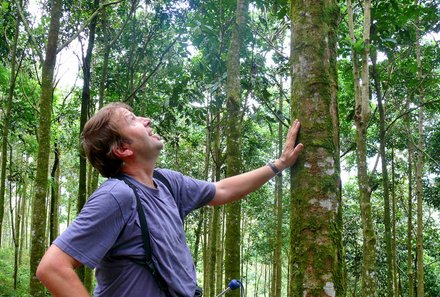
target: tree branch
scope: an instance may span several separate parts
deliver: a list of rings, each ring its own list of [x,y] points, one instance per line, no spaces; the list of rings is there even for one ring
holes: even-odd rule
[[[123,99],[123,102],[126,102],[130,100],[146,83],[152,76],[152,75],[156,73],[159,68],[162,64],[165,56],[176,42],[179,39],[180,35],[165,49],[165,50],[160,57],[158,64],[155,67],[142,81],[127,97]]]
[[[428,104],[440,102],[440,99],[435,99],[437,100],[426,101],[419,105],[404,112],[399,115],[386,127],[385,132],[387,135],[388,130],[392,128],[392,127],[399,119],[408,114],[418,109],[423,106]]]
[[[114,5],[112,4],[117,4],[123,1],[124,0],[120,0],[118,1],[100,4],[99,6],[88,19],[84,23],[76,33],[72,36],[62,45],[57,49],[57,54],[63,49],[70,44],[73,40],[77,38],[78,35],[84,31],[84,30],[97,15],[100,11],[101,10],[107,6]]]
[[[42,53],[39,47],[34,35],[33,35],[26,18],[25,17],[23,13],[23,11],[18,0],[15,0],[15,1],[20,17],[21,18],[24,25],[25,29],[29,36],[32,41],[33,47],[37,54],[40,60],[40,63],[43,64],[44,60],[43,54]]]

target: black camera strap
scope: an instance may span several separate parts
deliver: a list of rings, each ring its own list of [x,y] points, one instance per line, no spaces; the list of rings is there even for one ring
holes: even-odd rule
[[[117,178],[125,182],[133,191],[136,198],[136,208],[138,213],[141,230],[142,233],[143,245],[145,252],[145,262],[143,263],[147,269],[152,275],[161,290],[165,292],[166,296],[171,296],[169,292],[166,284],[156,268],[154,263],[152,259],[152,253],[149,234],[147,221],[144,213],[139,195],[137,191],[137,187],[131,182],[127,178],[121,177]],[[167,180],[165,184],[168,188],[169,183]],[[169,189],[171,193],[171,189]]]

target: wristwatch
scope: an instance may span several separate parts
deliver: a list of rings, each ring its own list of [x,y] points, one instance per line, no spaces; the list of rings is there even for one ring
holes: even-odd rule
[[[282,176],[282,171],[277,168],[274,161],[269,161],[267,164],[267,166],[269,166],[275,174],[276,175],[278,176]]]

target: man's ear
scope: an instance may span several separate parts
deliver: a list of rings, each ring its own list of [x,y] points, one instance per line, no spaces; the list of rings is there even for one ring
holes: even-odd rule
[[[115,144],[112,148],[112,150],[115,156],[122,159],[130,156],[133,155],[133,151],[124,143],[123,143],[119,145]]]

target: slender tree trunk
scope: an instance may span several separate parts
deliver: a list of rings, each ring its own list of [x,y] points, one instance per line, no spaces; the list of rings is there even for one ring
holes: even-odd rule
[[[359,264],[359,260],[360,256],[358,256],[359,252],[358,251],[358,246],[356,240],[355,243],[355,250],[354,269],[354,276],[355,278],[354,287],[352,295],[353,297],[357,297],[357,292],[359,277],[359,268],[358,270]]]
[[[23,255],[23,249],[26,249],[25,242],[27,227],[27,211],[26,213],[27,207],[27,200],[28,202],[27,195],[27,184],[26,179],[24,179],[21,196],[22,196],[22,200],[20,212],[21,216],[21,222],[22,220],[20,234],[21,234],[20,238],[19,257],[19,265],[23,264],[22,263]]]
[[[212,237],[212,230],[210,229],[208,234],[206,234],[207,228],[206,229],[207,223],[211,223],[212,213],[212,208],[208,208],[210,209],[206,209],[204,218],[203,223],[205,233],[205,238],[210,240],[204,240],[204,250],[203,248],[204,254],[203,262],[204,274],[204,291],[209,297],[208,286],[209,286],[207,281],[210,276],[210,269],[211,263],[210,259],[212,250],[207,248],[210,244]],[[209,177],[210,160],[211,144],[211,131],[212,121],[210,116],[210,112],[208,110],[206,118],[206,127],[205,150],[204,175],[204,179],[207,180]],[[210,102],[208,100],[207,105],[210,106]]]
[[[209,208],[207,213],[207,217],[205,221],[205,231],[204,254],[204,279],[203,288],[204,292],[207,296],[211,296],[211,291],[216,284],[213,282],[215,274],[215,262],[212,261],[212,254],[215,253],[215,242],[213,242],[213,232],[214,232],[212,224],[214,208]],[[205,166],[207,165],[206,158],[209,158],[211,150],[211,137],[213,133],[212,128],[214,122],[211,118],[209,113],[207,119],[207,127],[205,161]],[[209,172],[209,166],[205,168],[205,175],[207,179]],[[211,176],[214,181],[214,169]],[[215,164],[215,158],[214,161]]]
[[[216,292],[216,273],[218,252],[217,249],[219,239],[221,231],[220,220],[220,207],[216,207],[210,208],[210,214],[208,224],[208,240],[206,256],[207,263],[205,273],[205,282],[204,293],[208,296],[214,295]],[[211,156],[211,148],[213,152],[213,161],[212,180],[218,181],[220,178],[220,126],[220,115],[218,112],[217,115],[212,118],[208,127],[209,135],[209,150],[207,149],[207,156]],[[213,138],[213,143],[211,142],[211,138]]]
[[[396,213],[397,205],[396,198],[395,181],[395,177],[394,154],[394,145],[392,145],[392,183],[391,181],[392,187],[392,256],[393,262],[392,260],[393,273],[394,295],[396,297],[400,296],[399,295],[399,286],[397,277],[398,273],[397,259],[396,240]]]
[[[223,279],[222,263],[223,257],[222,249],[221,245],[223,241],[223,220],[221,220],[222,214],[223,206],[215,206],[213,210],[211,227],[212,229],[212,240],[210,248],[211,250],[211,277],[210,281],[211,287],[211,293],[214,293],[222,289]],[[215,118],[214,148],[214,158],[215,168],[214,172],[215,176],[214,180],[219,181],[221,177],[221,168],[222,164],[220,143],[221,135],[220,122],[221,124],[221,114],[219,112]]]
[[[213,208],[208,208],[206,214],[207,212],[207,217],[204,222],[204,233],[203,256],[203,291],[206,295],[210,294],[211,283],[209,281],[211,277],[210,275],[211,271],[211,266],[212,264],[210,259],[212,250],[210,248],[212,237],[212,230],[210,227],[212,220],[212,216]]]
[[[281,272],[282,264],[281,259],[282,237],[282,227],[283,207],[282,203],[283,197],[283,180],[282,176],[276,176],[275,179],[276,215],[275,240],[274,256],[273,261],[273,270],[272,285],[271,296],[276,297],[281,297],[281,284],[282,276]],[[283,126],[281,122],[278,122],[278,155],[281,155],[283,146]],[[279,101],[279,111],[282,112],[283,108],[283,100],[281,95]]]
[[[225,243],[224,243],[226,224],[226,212],[224,206],[219,206],[219,213],[220,217],[219,226],[220,226],[219,231],[219,235],[217,240],[216,253],[217,253],[216,260],[217,258],[216,265],[216,287],[219,291],[224,285],[226,283],[224,269],[224,262],[223,260],[225,256]]]
[[[423,174],[423,166],[424,162],[423,158],[424,140],[423,141],[424,133],[423,129],[424,121],[424,97],[422,83],[422,70],[420,46],[419,18],[417,16],[416,27],[416,50],[418,74],[418,93],[419,97],[418,128],[417,160],[416,173],[416,184],[417,206],[417,234],[416,241],[417,263],[417,297],[424,297],[424,279],[423,256],[423,186],[422,182]],[[416,0],[416,4],[419,2]]]
[[[95,34],[97,22],[97,16],[92,19],[89,28],[89,36],[86,55],[83,61],[82,69],[83,71],[83,81],[80,122],[80,133],[82,133],[85,124],[89,116],[90,102],[91,101],[90,94],[91,70],[92,55],[95,41]],[[87,162],[85,157],[82,153],[80,153],[78,190],[77,213],[79,213],[86,201],[87,189],[86,181],[87,179]],[[91,270],[82,265],[77,270],[79,277],[83,281],[87,291],[91,292],[92,288],[92,275]],[[94,9],[97,9],[99,5],[99,0],[94,0]]]
[[[412,217],[413,203],[412,199],[413,193],[413,186],[412,188],[413,180],[413,163],[414,147],[412,139],[411,129],[411,125],[410,115],[408,114],[406,118],[407,124],[408,150],[408,197],[407,201],[408,205],[408,210],[407,233],[407,258],[408,290],[408,297],[414,297],[414,277],[413,272],[412,249],[412,236],[413,230]],[[408,96],[406,103],[406,109],[409,110],[410,100]]]
[[[17,288],[18,264],[19,240],[20,232],[20,215],[19,211],[20,205],[19,199],[17,198],[20,192],[18,188],[18,184],[16,184],[15,198],[15,205],[13,206],[12,202],[13,198],[12,183],[12,179],[9,179],[9,200],[11,224],[11,232],[13,241],[14,251],[14,270],[13,274],[14,290],[18,289]],[[12,172],[12,147],[13,146],[9,145],[9,172],[13,173]],[[15,210],[15,216],[14,213],[14,208]]]
[[[35,195],[32,206],[31,249],[30,262],[30,295],[36,297],[45,296],[45,289],[35,276],[36,269],[40,260],[42,257],[46,248],[45,244],[46,214],[46,202],[50,145],[50,138],[52,110],[53,88],[54,69],[56,61],[57,45],[60,26],[60,19],[62,12],[62,0],[53,0],[51,5],[50,20],[48,40],[46,48],[46,55],[42,70],[42,90],[40,100],[40,118],[38,134],[39,144],[37,162],[37,171],[35,181]]]
[[[385,109],[383,105],[384,98],[382,98],[382,94],[379,75],[376,64],[377,60],[377,56],[376,51],[372,51],[371,55],[372,67],[372,74],[378,102],[379,116],[380,142],[380,146],[379,150],[381,159],[384,206],[384,215],[385,235],[386,251],[387,273],[386,283],[387,285],[387,296],[392,297],[394,292],[393,287],[393,272],[392,245],[391,222],[389,191],[389,182],[387,165],[386,146],[386,134]]]
[[[339,219],[340,197],[338,118],[336,99],[337,82],[336,69],[336,33],[339,10],[337,1],[303,1],[293,0],[291,4],[291,38],[292,92],[291,99],[292,119],[297,118],[301,123],[301,131],[298,141],[303,143],[306,148],[293,168],[291,178],[290,241],[291,259],[289,264],[291,273],[290,286],[290,296],[342,296],[344,291],[342,284],[340,268],[342,264],[339,254],[341,227]]]
[[[50,215],[49,219],[50,225],[50,242],[54,241],[58,235],[59,224],[58,220],[59,214],[58,215],[59,201],[59,150],[57,141],[55,141],[54,148],[54,161],[50,176],[52,181],[51,186],[51,192]]]
[[[0,184],[0,248],[2,245],[2,236],[3,223],[4,211],[5,193],[6,173],[7,153],[8,141],[9,127],[11,119],[12,110],[14,93],[16,80],[16,75],[18,74],[17,65],[17,50],[18,40],[20,29],[20,18],[17,13],[15,24],[14,38],[13,40],[11,52],[11,72],[10,76],[8,97],[7,97],[3,124],[2,135],[1,169]],[[20,6],[22,5],[22,1],[20,1]]]
[[[80,122],[80,133],[82,133],[85,124],[89,116],[90,102],[91,63],[95,39],[95,34],[97,22],[97,17],[94,17],[90,24],[89,31],[89,36],[87,48],[87,52],[82,64],[83,76],[84,76],[83,81],[81,109]],[[86,196],[87,192],[86,183],[87,177],[86,173],[87,165],[86,167],[87,162],[85,156],[81,154],[80,157],[79,187],[78,191],[78,195],[77,212],[79,213],[86,201]],[[99,5],[99,0],[94,0],[94,8],[96,9]]]
[[[102,27],[104,46],[103,62],[102,67],[102,71],[100,76],[99,89],[98,94],[99,92],[99,108],[102,108],[104,106],[105,92],[105,88],[107,77],[107,72],[110,53],[109,37],[107,25],[107,18],[106,9],[104,9],[102,13]]]
[[[239,174],[241,165],[240,156],[240,145],[241,139],[240,135],[241,103],[240,68],[240,51],[244,34],[243,31],[246,24],[246,17],[248,6],[247,0],[237,0],[235,25],[234,23],[228,55],[227,68],[227,113],[226,144],[227,148],[226,155],[226,176],[229,177]],[[241,237],[240,227],[241,217],[241,205],[240,200],[226,205],[226,224],[225,247],[225,276],[227,280],[240,278],[240,247],[237,243]],[[230,293],[231,297],[240,296],[237,290]]]
[[[371,10],[371,4],[370,0],[365,0],[364,11],[363,39],[364,45],[362,53],[362,86],[359,85],[360,81],[359,75],[358,58],[355,50],[352,50],[353,62],[353,73],[355,84],[355,121],[357,133],[356,138],[356,142],[357,148],[356,152],[358,172],[358,180],[360,196],[361,216],[363,235],[362,279],[362,294],[364,297],[375,296],[376,292],[375,266],[376,256],[375,246],[376,242],[371,211],[371,190],[369,186],[367,159],[367,148],[366,144],[367,140],[366,136],[368,123],[371,112],[369,105],[369,70],[368,65],[370,38]],[[349,17],[349,25],[352,42],[355,42],[353,19],[353,14],[350,0],[347,0],[347,6]]]
[[[206,214],[205,208],[202,208],[198,210],[199,215],[199,219],[197,227],[195,233],[195,237],[196,239],[194,247],[194,263],[195,267],[197,267],[199,256],[199,254],[200,242],[203,224],[205,220]]]

